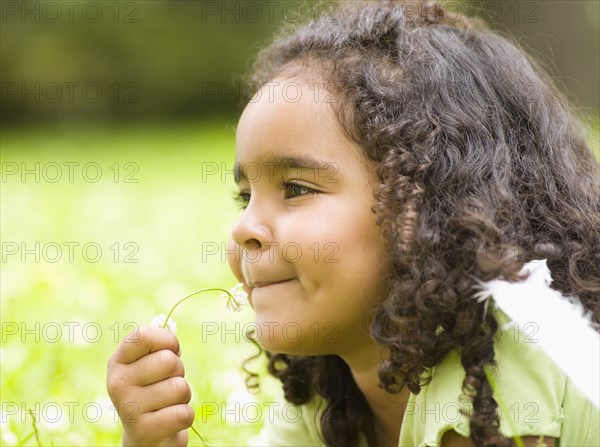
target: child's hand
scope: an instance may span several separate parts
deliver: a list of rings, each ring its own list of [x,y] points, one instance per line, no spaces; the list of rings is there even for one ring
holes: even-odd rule
[[[136,445],[152,446],[167,445],[186,446],[188,439],[187,429],[192,425],[194,414],[192,407],[188,405],[191,398],[191,390],[184,378],[184,367],[180,357],[179,343],[174,334],[162,328],[142,327],[125,338],[108,362],[107,387],[110,397],[116,408],[124,429],[123,446]]]

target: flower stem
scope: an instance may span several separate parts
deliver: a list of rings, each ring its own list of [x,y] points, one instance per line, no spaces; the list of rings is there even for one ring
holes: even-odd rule
[[[224,289],[220,288],[205,288],[193,292],[189,294],[185,297],[176,303],[171,309],[162,327],[164,330],[167,326],[167,324],[173,312],[178,306],[180,304],[189,298],[193,296],[202,292],[209,291],[220,291],[224,292],[232,298],[233,298],[230,293],[230,292]]]
[[[200,434],[193,426],[190,426],[191,430],[196,434],[203,444],[207,447],[211,447],[211,446]]]
[[[221,291],[226,293],[230,298],[235,300],[229,291],[221,288],[205,288],[193,292],[189,294],[180,300],[173,306],[168,314],[162,327],[163,329],[167,329],[167,324],[173,312],[178,306],[180,304],[189,298],[193,296],[202,292],[211,291]],[[192,431],[196,434],[203,444],[207,447],[211,447],[211,446],[196,429],[192,426],[190,426]]]

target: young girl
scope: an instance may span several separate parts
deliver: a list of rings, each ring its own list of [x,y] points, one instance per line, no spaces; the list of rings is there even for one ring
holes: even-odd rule
[[[521,269],[545,258],[556,290],[578,298],[597,324],[600,319],[600,169],[585,141],[585,135],[564,99],[538,64],[512,43],[469,18],[445,17],[440,6],[410,2],[348,2],[333,13],[281,35],[259,55],[250,83],[258,88],[240,118],[236,133],[236,180],[244,210],[232,230],[229,262],[236,277],[243,283],[257,318],[256,340],[267,351],[270,372],[281,380],[286,400],[298,406],[302,417],[291,419],[281,412],[262,429],[259,445],[396,446],[510,446],[518,434],[527,446],[599,446],[599,412],[551,360],[521,337],[501,329],[507,316],[488,302],[474,299],[479,281],[524,279]],[[176,337],[164,329],[142,328],[135,343],[122,343],[109,362],[108,390],[124,421],[123,445],[185,445],[193,414]],[[281,328],[296,328],[294,341]],[[135,418],[129,421],[126,404],[135,409]],[[485,372],[492,366],[494,390]],[[584,355],[586,346],[572,346]],[[509,411],[498,408],[502,398]]]

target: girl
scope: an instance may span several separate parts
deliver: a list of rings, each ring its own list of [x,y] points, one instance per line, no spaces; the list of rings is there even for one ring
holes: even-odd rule
[[[398,446],[510,446],[516,434],[529,446],[600,446],[598,411],[548,358],[518,337],[502,333],[506,315],[474,297],[479,281],[524,279],[536,260],[546,259],[557,290],[577,297],[598,323],[600,319],[600,195],[599,166],[585,142],[584,134],[566,102],[539,65],[514,44],[469,18],[445,17],[439,5],[396,2],[348,2],[329,15],[279,35],[259,56],[249,83],[258,88],[240,118],[236,133],[236,180],[243,211],[232,229],[229,262],[236,277],[243,283],[257,318],[256,340],[267,351],[270,372],[282,381],[286,401],[298,405],[302,418],[291,420],[281,413],[262,430],[259,445]],[[108,390],[118,410],[131,403],[136,410],[134,421],[121,409],[125,445],[185,445],[193,413],[175,335],[160,329],[142,328],[135,343],[122,343],[109,362]],[[293,343],[280,328],[298,328]],[[494,391],[485,371],[493,366]],[[499,399],[504,399],[510,412],[500,412]]]

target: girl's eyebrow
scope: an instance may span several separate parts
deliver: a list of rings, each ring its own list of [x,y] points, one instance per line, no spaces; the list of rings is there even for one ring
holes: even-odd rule
[[[307,155],[301,156],[272,156],[266,159],[261,163],[250,163],[245,166],[253,165],[254,170],[258,170],[258,175],[268,175],[270,179],[275,172],[292,169],[301,170],[307,170],[317,174],[323,171],[332,171],[337,172],[337,165],[332,162],[324,162]],[[243,180],[248,181],[247,171],[246,167],[242,168],[237,160],[234,164],[234,178],[237,185]],[[258,176],[255,172],[252,180],[256,181]]]

